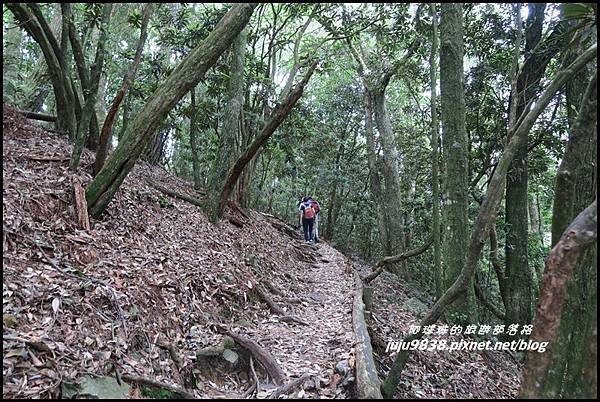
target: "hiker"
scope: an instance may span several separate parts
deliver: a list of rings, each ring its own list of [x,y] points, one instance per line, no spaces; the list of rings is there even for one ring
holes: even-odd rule
[[[308,197],[304,197],[299,207],[299,215],[300,223],[303,228],[305,242],[308,244],[313,244],[314,240],[312,236],[313,232],[313,227],[315,219],[315,212],[313,208],[312,204],[308,199]]]
[[[320,212],[320,204],[314,199],[310,196],[308,196],[308,201],[311,202],[313,209],[315,213],[314,228],[312,234],[312,238],[314,242],[319,242],[318,227]]]

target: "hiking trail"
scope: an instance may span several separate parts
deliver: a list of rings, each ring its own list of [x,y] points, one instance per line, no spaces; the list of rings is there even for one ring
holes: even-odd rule
[[[73,194],[75,183],[89,184],[93,153],[83,150],[81,168],[74,174],[67,169],[72,145],[58,134],[45,131],[6,107],[3,114],[3,394],[5,398],[27,397],[104,396],[139,398],[148,396],[148,387],[186,397],[268,398],[277,395],[306,398],[355,398],[357,348],[362,348],[353,325],[356,271],[365,276],[371,268],[349,259],[326,242],[306,246],[299,230],[272,216],[231,206],[221,223],[213,226],[198,206],[184,200],[201,197],[192,184],[145,162],[136,165],[101,220],[92,220],[89,231],[79,228]],[[396,397],[475,397],[514,396],[518,384],[515,373],[500,354],[417,352],[410,360]],[[392,357],[384,352],[386,341],[399,339],[419,315],[404,304],[412,291],[386,271],[374,283],[374,308],[366,314],[380,379],[384,378]],[[228,343],[224,331],[237,339]]]

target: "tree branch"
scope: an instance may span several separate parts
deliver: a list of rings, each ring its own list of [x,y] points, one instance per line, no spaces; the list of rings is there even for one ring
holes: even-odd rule
[[[430,236],[420,247],[410,250],[402,254],[394,256],[389,256],[384,258],[377,262],[375,266],[380,267],[363,279],[364,283],[369,283],[380,275],[383,271],[386,265],[403,261],[411,257],[419,255],[426,251],[433,243],[433,237]]]

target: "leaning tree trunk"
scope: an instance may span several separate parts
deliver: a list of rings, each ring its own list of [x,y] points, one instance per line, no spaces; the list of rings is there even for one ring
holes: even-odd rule
[[[244,28],[234,41],[231,47],[228,63],[230,67],[229,81],[224,109],[223,123],[221,127],[220,139],[220,143],[214,163],[212,173],[209,180],[208,193],[209,200],[206,204],[206,211],[211,221],[215,222],[218,218],[217,207],[220,194],[227,177],[229,169],[233,164],[237,156],[235,145],[239,136],[239,126],[240,116],[243,110],[244,70],[246,47],[246,31]]]
[[[468,164],[467,137],[465,125],[465,113],[463,58],[463,3],[442,4],[440,27],[441,42],[440,55],[440,74],[442,121],[442,127],[444,138],[444,155],[446,171],[444,179],[444,225],[446,229],[444,237],[444,255],[445,289],[449,289],[459,276],[465,264],[466,256],[465,244],[467,244],[469,223],[468,218]],[[464,324],[473,323],[475,301],[473,287],[468,285],[466,293],[462,294],[449,310],[448,318],[450,322]]]
[[[552,350],[557,346],[555,342],[561,319],[568,281],[583,253],[597,241],[597,201],[594,201],[590,206],[580,213],[564,232],[560,240],[553,248],[547,259],[540,292],[540,298],[537,305],[536,316],[530,341],[539,343],[548,342]],[[546,396],[547,387],[548,371],[551,365],[552,354],[548,352],[527,351],[527,362],[523,370],[523,376],[519,393],[521,398],[542,398]],[[588,385],[583,389],[572,390],[574,396],[596,399],[597,395],[595,368],[597,364],[596,356],[597,328],[593,328],[590,332],[583,350],[583,363],[578,374],[582,385]],[[592,299],[593,305],[588,308],[595,311],[597,307],[595,303],[597,299]],[[592,358],[588,360],[588,352],[590,352]],[[592,322],[597,323],[595,314]],[[592,350],[587,350],[588,344]]]
[[[467,257],[461,273],[454,283],[433,306],[419,324],[421,332],[407,337],[402,340],[408,343],[423,336],[422,328],[427,325],[432,325],[441,317],[446,308],[472,287],[472,277],[477,267],[483,246],[496,217],[504,193],[507,170],[521,143],[527,140],[527,136],[539,116],[556,94],[573,75],[595,57],[597,52],[597,45],[595,44],[590,47],[570,65],[563,70],[559,71],[535,103],[532,102],[530,111],[515,124],[513,134],[498,162],[487,189],[486,194],[473,227],[467,247]],[[393,396],[400,380],[400,376],[411,352],[403,349],[396,357],[382,388],[383,395],[389,399]]]
[[[86,191],[86,197],[91,216],[98,217],[102,213],[136,162],[140,155],[162,121],[179,100],[196,85],[206,72],[218,59],[248,22],[256,4],[235,4],[220,21],[215,28],[203,42],[186,56],[179,65],[157,89],[134,120],[129,124],[124,137],[99,173],[89,185]]]
[[[152,9],[152,3],[148,3],[144,9],[139,41],[138,42],[135,56],[132,65],[126,73],[120,88],[108,112],[103,124],[99,140],[99,143],[94,164],[94,176],[98,173],[104,164],[108,150],[108,146],[111,136],[114,123],[119,110],[120,105],[125,95],[137,72],[141,59],[144,46],[147,36],[147,28]]]
[[[271,117],[251,144],[246,149],[229,171],[228,176],[223,186],[216,208],[216,215],[218,218],[222,217],[226,205],[238,179],[246,166],[252,159],[258,151],[264,145],[279,126],[289,114],[296,103],[302,95],[305,87],[319,63],[316,61],[312,63],[303,79],[298,83],[285,99],[274,111]]]
[[[582,254],[575,264],[572,276],[567,284],[565,302],[555,343],[552,347],[552,359],[549,369],[541,381],[544,385],[539,396],[546,398],[587,398],[594,397],[594,392],[585,374],[588,364],[590,339],[594,338],[597,327],[595,306],[597,298],[597,249],[592,247]],[[552,246],[556,245],[564,229],[577,213],[596,198],[597,172],[596,168],[597,156],[597,81],[595,75],[589,83],[576,119],[572,124],[570,137],[557,173],[554,197],[552,229]],[[581,103],[581,92],[577,88],[580,83],[567,84],[567,97],[579,98]],[[579,75],[574,81],[584,81],[584,76]],[[569,103],[576,104],[577,100],[572,99]],[[574,88],[575,94],[571,93]]]
[[[34,112],[40,112],[45,101],[52,88],[51,84],[47,81],[49,80],[48,67],[43,59],[34,65],[32,71],[25,79],[23,100],[20,106],[26,110]],[[56,11],[50,25],[50,30],[56,36],[60,36],[62,31],[61,16],[60,11]],[[58,3],[55,8],[59,8]]]

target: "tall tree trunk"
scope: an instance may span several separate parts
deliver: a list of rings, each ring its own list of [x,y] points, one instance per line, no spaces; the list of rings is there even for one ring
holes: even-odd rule
[[[92,216],[97,217],[103,212],[125,178],[136,162],[144,148],[168,113],[181,98],[194,87],[223,52],[227,49],[234,39],[248,23],[256,4],[235,4],[220,21],[215,28],[203,42],[186,56],[179,65],[157,89],[134,120],[129,124],[122,140],[106,162],[104,166],[87,188],[86,195],[89,210]]]
[[[200,189],[202,185],[199,156],[198,136],[197,117],[198,112],[196,102],[196,86],[190,92],[191,99],[190,112],[190,146],[192,157],[192,164],[194,184],[194,189]]]
[[[542,379],[544,386],[541,390],[540,396],[548,398],[593,398],[595,392],[585,375],[588,361],[590,339],[595,338],[597,327],[595,306],[597,302],[597,249],[591,246],[576,262],[572,275],[567,284],[565,303],[561,317],[556,340],[552,347],[552,361],[546,376]],[[595,74],[589,83],[576,119],[572,121],[570,137],[557,173],[553,208],[552,231],[552,246],[556,245],[565,228],[577,213],[596,198],[597,185],[597,80]],[[582,71],[567,88],[567,102],[576,107],[581,101],[582,97],[580,82],[585,80],[586,71]]]
[[[446,229],[444,237],[444,255],[445,289],[450,288],[460,275],[466,260],[466,251],[464,246],[468,241],[469,226],[468,215],[468,166],[467,137],[465,125],[465,110],[463,56],[464,52],[463,35],[463,3],[443,3],[441,7],[440,33],[441,37],[440,60],[440,75],[443,141],[443,151],[446,170],[444,178],[444,225]],[[475,303],[473,287],[470,283],[465,293],[461,295],[449,310],[448,318],[450,322],[463,324],[474,323]]]
[[[394,134],[389,114],[386,107],[385,92],[388,82],[380,82],[376,90],[372,92],[376,123],[383,152],[382,164],[383,170],[382,170],[384,181],[384,197],[387,220],[388,244],[388,249],[384,250],[386,255],[390,255],[401,254],[404,241],[404,234],[402,226],[401,197],[398,163],[398,153]],[[399,273],[399,264],[391,269]]]
[[[340,168],[340,161],[341,157],[344,152],[344,142],[345,136],[343,133],[340,139],[340,144],[336,153],[334,165],[334,177],[329,196],[329,201],[327,205],[327,218],[325,228],[323,235],[324,240],[328,241],[332,239],[337,218],[338,191],[339,183],[339,179],[341,175]]]
[[[112,131],[119,109],[121,103],[125,95],[137,72],[141,59],[144,46],[147,36],[147,28],[152,10],[152,3],[148,3],[144,8],[141,29],[134,59],[131,67],[126,74],[104,121],[100,136],[98,149],[96,153],[96,158],[94,164],[94,175],[98,173],[104,164],[108,150],[108,145],[111,138]]]
[[[532,304],[533,274],[528,263],[528,213],[527,209],[528,195],[528,184],[527,161],[528,145],[525,141],[517,151],[516,157],[508,171],[506,189],[506,206],[505,219],[507,230],[505,246],[506,265],[505,269],[508,301],[505,324],[531,324],[533,303]],[[548,59],[541,59],[537,57],[529,57],[523,66],[517,79],[516,94],[511,94],[511,97],[517,97],[516,109],[510,110],[516,114],[508,118],[515,120],[525,111],[525,107],[539,89],[539,83],[543,75]],[[525,53],[530,54],[540,41],[544,17],[545,3],[529,4],[529,14],[525,36]],[[516,12],[520,13],[520,6]]]
[[[243,29],[234,41],[231,47],[228,63],[230,67],[230,74],[224,110],[223,124],[221,128],[220,139],[220,144],[210,177],[208,194],[209,200],[207,204],[207,214],[214,223],[218,218],[217,208],[220,195],[227,177],[229,170],[239,154],[236,152],[235,145],[239,137],[240,129],[239,124],[243,106],[244,73],[244,64],[246,49],[246,29]]]
[[[437,111],[437,63],[436,61],[438,49],[437,15],[435,2],[430,4],[433,23],[432,24],[432,41],[430,57],[430,75],[431,97],[431,116],[432,146],[432,184],[433,210],[432,223],[433,239],[434,261],[434,270],[435,290],[436,298],[439,299],[443,293],[444,289],[443,280],[443,274],[441,262],[441,244],[440,221],[440,214],[439,167],[439,125]]]
[[[380,242],[382,245],[384,253],[389,247],[389,238],[387,230],[385,210],[383,200],[383,192],[380,179],[380,175],[377,162],[377,154],[375,142],[373,122],[372,118],[373,114],[372,98],[370,92],[364,87],[365,117],[365,126],[367,146],[368,162],[370,173],[370,182],[371,190],[376,206],[378,219],[377,219]]]
[[[80,73],[82,92],[84,95],[85,102],[78,125],[77,134],[75,140],[69,167],[73,172],[77,169],[83,147],[90,132],[91,119],[95,119],[95,110],[100,78],[103,69],[104,59],[106,54],[105,49],[113,3],[108,3],[103,6],[103,13],[100,25],[100,33],[96,47],[96,52],[94,62],[88,73],[83,53],[82,47],[76,36],[76,30],[69,11],[69,34],[78,69]]]
[[[165,120],[158,128],[141,155],[141,158],[152,165],[156,165],[160,162],[163,149],[161,144],[163,144],[166,136],[168,137],[171,125],[170,122]],[[166,71],[170,68],[171,62],[172,48],[169,43],[162,43],[160,47],[159,54],[163,56],[159,63],[160,63],[159,73],[155,75],[158,80],[166,78]],[[171,14],[171,20],[175,20],[178,8],[179,8],[179,3],[168,3],[167,6]]]

